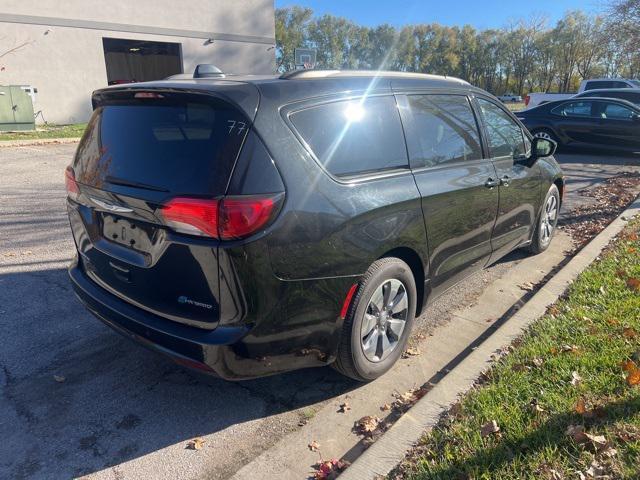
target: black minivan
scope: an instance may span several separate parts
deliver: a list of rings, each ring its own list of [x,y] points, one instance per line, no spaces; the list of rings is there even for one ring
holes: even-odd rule
[[[351,72],[307,70],[276,77],[235,76],[140,83],[97,90],[92,97],[94,111],[72,163],[66,170],[67,206],[78,255],[68,271],[76,293],[89,310],[110,327],[188,366],[228,379],[245,379],[299,368],[328,365],[353,378],[367,382],[385,373],[403,352],[414,321],[429,301],[464,277],[522,246],[537,254],[547,248],[554,234],[564,187],[562,172],[553,158],[554,142],[532,136],[496,98],[462,80],[430,75],[387,72]]]

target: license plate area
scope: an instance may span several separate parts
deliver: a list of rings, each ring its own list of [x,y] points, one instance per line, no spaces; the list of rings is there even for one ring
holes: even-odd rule
[[[105,239],[131,249],[145,253],[150,251],[152,246],[152,234],[147,226],[139,223],[133,222],[125,218],[103,214],[102,221],[102,234]]]

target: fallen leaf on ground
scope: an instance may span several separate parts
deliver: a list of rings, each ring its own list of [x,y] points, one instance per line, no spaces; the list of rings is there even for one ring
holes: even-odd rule
[[[533,413],[542,413],[545,411],[543,407],[541,407],[537,399],[533,399],[530,403],[530,407]]]
[[[605,471],[602,467],[597,461],[593,460],[591,464],[587,470],[585,472],[588,478],[602,478],[605,472]]]
[[[572,437],[574,441],[579,443],[583,443],[588,440],[588,439],[584,431],[584,426],[580,425],[569,425],[566,430],[565,434]]]
[[[362,435],[368,435],[374,432],[380,423],[381,421],[379,417],[375,416],[365,416],[355,422],[354,428],[356,432]]]
[[[498,433],[500,430],[500,428],[495,420],[493,420],[488,422],[481,427],[481,437],[485,437],[492,434]]]
[[[338,477],[338,475],[350,465],[350,463],[341,459],[339,460],[334,459],[326,461],[323,460],[314,466],[316,469],[314,473],[314,480],[332,480]]]
[[[536,286],[532,283],[530,282],[526,282],[517,286],[519,287],[519,288],[526,291],[532,291],[535,287]]]
[[[390,404],[386,403],[380,407],[380,410],[383,411],[387,411],[391,409],[391,408]]]
[[[339,413],[345,413],[350,410],[351,410],[351,408],[348,402],[344,402],[344,403],[340,405],[339,409]]]
[[[630,327],[625,327],[623,330],[623,337],[631,339],[637,337],[637,332],[634,328]]]
[[[423,387],[416,389],[412,389],[402,394],[394,393],[395,400],[392,405],[392,408],[403,411],[406,410],[412,406],[427,393],[427,389]]]
[[[308,444],[309,451],[310,450],[313,452],[315,452],[319,450],[320,446],[320,444],[316,441],[315,440]]]
[[[565,434],[570,436],[578,443],[583,444],[590,443],[597,453],[603,450],[608,447],[608,443],[606,439],[603,435],[595,435],[584,432],[584,425],[570,425],[565,432]]]
[[[59,375],[53,375],[54,380],[59,383],[62,383],[66,381],[66,377]]]
[[[625,371],[630,372],[637,369],[638,368],[634,361],[630,360],[627,360],[621,364],[622,369]]]
[[[548,308],[547,313],[550,313],[548,314],[556,316],[559,315],[561,313],[559,309],[556,305],[553,305]]]
[[[637,369],[631,371],[627,377],[626,380],[628,385],[631,386],[639,385],[640,383],[640,369],[635,368]]]
[[[597,452],[603,451],[604,449],[608,447],[608,443],[606,439],[603,435],[595,435],[585,434],[590,442],[592,443]]]
[[[539,368],[540,367],[543,365],[544,361],[542,358],[538,357],[534,357],[532,361],[532,362],[534,366]]]
[[[640,279],[631,277],[626,279],[626,283],[627,287],[633,291],[638,292],[640,292]]]
[[[575,345],[570,345],[566,344],[561,347],[561,351],[564,352],[570,352],[574,353],[578,351],[579,349],[580,348]]]
[[[420,350],[416,347],[408,347],[403,354],[403,358],[406,358],[414,356],[418,356],[421,354]]]
[[[187,449],[195,450],[199,450],[203,448],[205,441],[202,437],[197,437],[188,442]]]
[[[628,374],[626,378],[626,381],[629,386],[634,386],[640,384],[640,369],[637,365],[633,360],[628,360],[623,362],[621,366],[623,370],[627,372]]]
[[[587,411],[585,404],[584,399],[580,398],[577,403],[575,407],[575,411],[579,414],[582,415],[584,415]]]
[[[572,386],[576,386],[582,381],[582,377],[579,375],[577,371],[573,371],[572,374],[571,384]]]

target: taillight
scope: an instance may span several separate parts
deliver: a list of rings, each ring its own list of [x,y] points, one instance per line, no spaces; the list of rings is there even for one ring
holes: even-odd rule
[[[220,207],[220,221],[219,230],[221,239],[237,239],[245,237],[255,232],[264,226],[270,219],[274,210],[275,202],[275,198],[271,197],[252,197],[241,198],[243,197],[228,197],[222,200]]]
[[[75,199],[79,196],[79,188],[75,178],[75,174],[73,169],[71,166],[67,166],[65,172],[65,185],[67,193],[70,198]]]
[[[171,200],[161,209],[161,214],[166,224],[170,226],[177,231],[190,234],[213,237],[218,239],[218,212],[219,200],[214,200],[183,198],[179,197]]]
[[[226,197],[222,199],[199,199],[180,197],[172,199],[160,210],[160,214],[166,224],[175,230],[184,233],[228,240],[240,239],[255,233],[269,222],[276,212],[282,194],[266,196],[242,196]]]

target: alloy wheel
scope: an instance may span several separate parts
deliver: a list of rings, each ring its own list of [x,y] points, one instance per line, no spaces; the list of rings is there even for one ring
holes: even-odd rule
[[[554,140],[554,138],[548,132],[544,131],[540,131],[533,134],[534,138],[542,138],[548,140]]]
[[[379,362],[388,357],[397,346],[405,327],[407,319],[409,302],[406,287],[399,279],[385,280],[374,292],[365,311],[361,327],[361,347],[366,358],[373,362]]]
[[[545,205],[541,220],[540,229],[541,240],[545,245],[550,241],[557,223],[558,213],[558,201],[555,195],[550,195]]]

